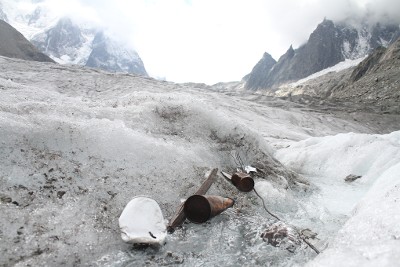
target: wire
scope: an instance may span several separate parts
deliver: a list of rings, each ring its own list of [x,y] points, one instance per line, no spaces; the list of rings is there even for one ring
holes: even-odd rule
[[[258,197],[262,200],[263,206],[267,213],[279,221],[283,221],[281,219],[269,211],[266,206],[264,200],[257,192],[255,188],[253,188],[254,191]]]
[[[298,233],[300,238],[312,249],[318,254],[321,252],[307,240],[306,241],[306,237],[303,235],[302,231],[298,231],[295,226],[295,228]],[[265,204],[264,200],[258,193],[254,187],[253,189],[255,193],[261,200],[263,204],[263,206],[267,213],[279,221],[283,222],[284,223],[279,217],[275,215],[267,209],[267,208]]]

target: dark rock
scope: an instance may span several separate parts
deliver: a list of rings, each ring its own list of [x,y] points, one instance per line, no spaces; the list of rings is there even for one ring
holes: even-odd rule
[[[7,203],[11,203],[12,202],[12,198],[7,196],[0,196],[0,202]]]
[[[354,82],[358,80],[363,76],[377,64],[387,49],[383,47],[378,47],[373,53],[364,60],[355,68],[350,77],[350,81]],[[377,77],[376,80],[377,82]]]
[[[57,197],[60,199],[63,197],[66,192],[64,191],[58,191],[57,193]]]
[[[4,21],[0,19],[0,55],[5,57],[16,58],[25,60],[47,62],[55,62],[46,55],[42,53],[34,46],[20,33],[14,28]]]
[[[350,174],[351,175],[346,176],[345,179],[346,182],[352,182],[362,177],[362,176]]]
[[[266,86],[265,83],[265,79],[263,79],[270,71],[272,67],[276,64],[276,62],[271,56],[271,55],[265,52],[262,59],[259,61],[253,69],[252,72],[243,78],[251,89],[254,88],[254,89],[259,88],[263,88]]]

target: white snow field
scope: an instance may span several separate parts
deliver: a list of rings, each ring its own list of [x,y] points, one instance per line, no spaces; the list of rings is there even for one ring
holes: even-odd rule
[[[246,92],[226,93],[212,91],[201,85],[177,84],[132,75],[112,74],[82,67],[30,62],[0,57],[0,266],[64,266],[304,266],[393,266],[399,263],[400,215],[399,205],[400,137],[398,119],[389,115],[382,116],[362,114],[369,124],[358,119],[321,112],[280,100],[267,99]],[[244,163],[263,171],[255,177],[256,189],[269,209],[287,223],[299,229],[307,228],[317,233],[321,241],[318,247],[322,252],[318,255],[306,243],[294,244],[284,239],[279,248],[264,242],[260,236],[276,220],[265,211],[261,201],[254,192],[242,193],[221,177],[212,185],[209,194],[235,198],[235,205],[204,224],[187,223],[165,238],[166,244],[159,247],[137,248],[122,241],[118,221],[123,209],[132,198],[139,195],[149,196],[159,203],[164,217],[170,219],[181,201],[195,192],[204,179],[206,172],[213,168],[231,172],[238,166],[233,157],[238,153]],[[343,181],[348,174],[363,176],[351,183]]]

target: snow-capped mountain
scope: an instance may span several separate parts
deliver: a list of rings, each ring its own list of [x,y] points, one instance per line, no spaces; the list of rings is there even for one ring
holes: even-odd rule
[[[141,59],[136,51],[132,49],[128,49],[121,44],[113,40],[103,32],[98,32],[92,42],[92,50],[90,55],[86,63],[86,66],[103,69],[108,71],[134,73],[143,75],[147,76],[147,73],[144,67],[143,63]]]
[[[399,24],[382,24],[378,23],[371,25],[365,22],[356,25],[345,22],[336,23],[326,19],[320,23],[308,39],[307,43],[296,49],[291,46],[284,55],[282,55],[276,64],[270,64],[270,59],[264,56],[253,69],[251,73],[245,77],[246,84],[246,88],[251,89],[257,89],[276,88],[281,84],[296,81],[312,74],[333,66],[347,59],[356,59],[365,57],[374,49],[380,46],[387,46],[395,41],[400,34]]]
[[[36,47],[53,58],[60,63],[71,63],[84,65],[88,57],[88,53],[90,53],[91,40],[94,38],[89,34],[85,36],[80,27],[72,22],[71,18],[61,18],[56,25],[38,34],[34,35],[31,41]]]
[[[72,18],[53,13],[46,3],[41,1],[18,1],[0,0],[0,18],[3,18],[19,31],[42,52],[48,55],[57,62],[63,64],[73,64],[86,65],[92,67],[98,67],[104,70],[114,72],[123,72],[134,73],[147,76],[147,73],[140,57],[136,51],[109,35],[104,35],[104,30],[91,21],[84,22],[80,21],[76,21]],[[100,41],[99,36],[107,36]],[[108,56],[105,56],[105,51],[107,51]]]
[[[2,5],[0,1],[0,20],[2,20],[6,22],[8,22],[8,18],[7,16],[2,9]]]

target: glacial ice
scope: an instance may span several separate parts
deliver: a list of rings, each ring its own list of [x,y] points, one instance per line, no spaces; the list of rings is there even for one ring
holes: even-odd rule
[[[80,67],[30,62],[0,57],[0,239],[0,265],[24,266],[29,265],[154,266],[160,265],[207,266],[225,265],[236,266],[328,265],[339,264],[391,266],[398,263],[399,226],[398,187],[400,132],[377,134],[372,127],[353,120],[294,107],[286,102],[268,102],[259,97],[239,92],[235,94],[223,93],[131,75],[112,74]],[[221,170],[232,171],[237,167],[232,155],[235,151],[240,154],[243,164],[263,169],[264,173],[256,177],[256,188],[270,209],[292,225],[313,230],[328,246],[319,256],[307,246],[301,246],[293,252],[269,245],[260,238],[261,232],[277,221],[266,213],[260,200],[253,192],[241,193],[220,177],[210,189],[209,194],[233,197],[236,205],[204,224],[185,224],[173,234],[167,236],[165,246],[136,250],[121,240],[118,219],[127,203],[136,195],[147,195],[158,202],[166,219],[170,218],[180,203],[180,199],[189,197],[198,187],[209,169],[217,167]],[[349,173],[363,176],[350,184],[343,180]]]

